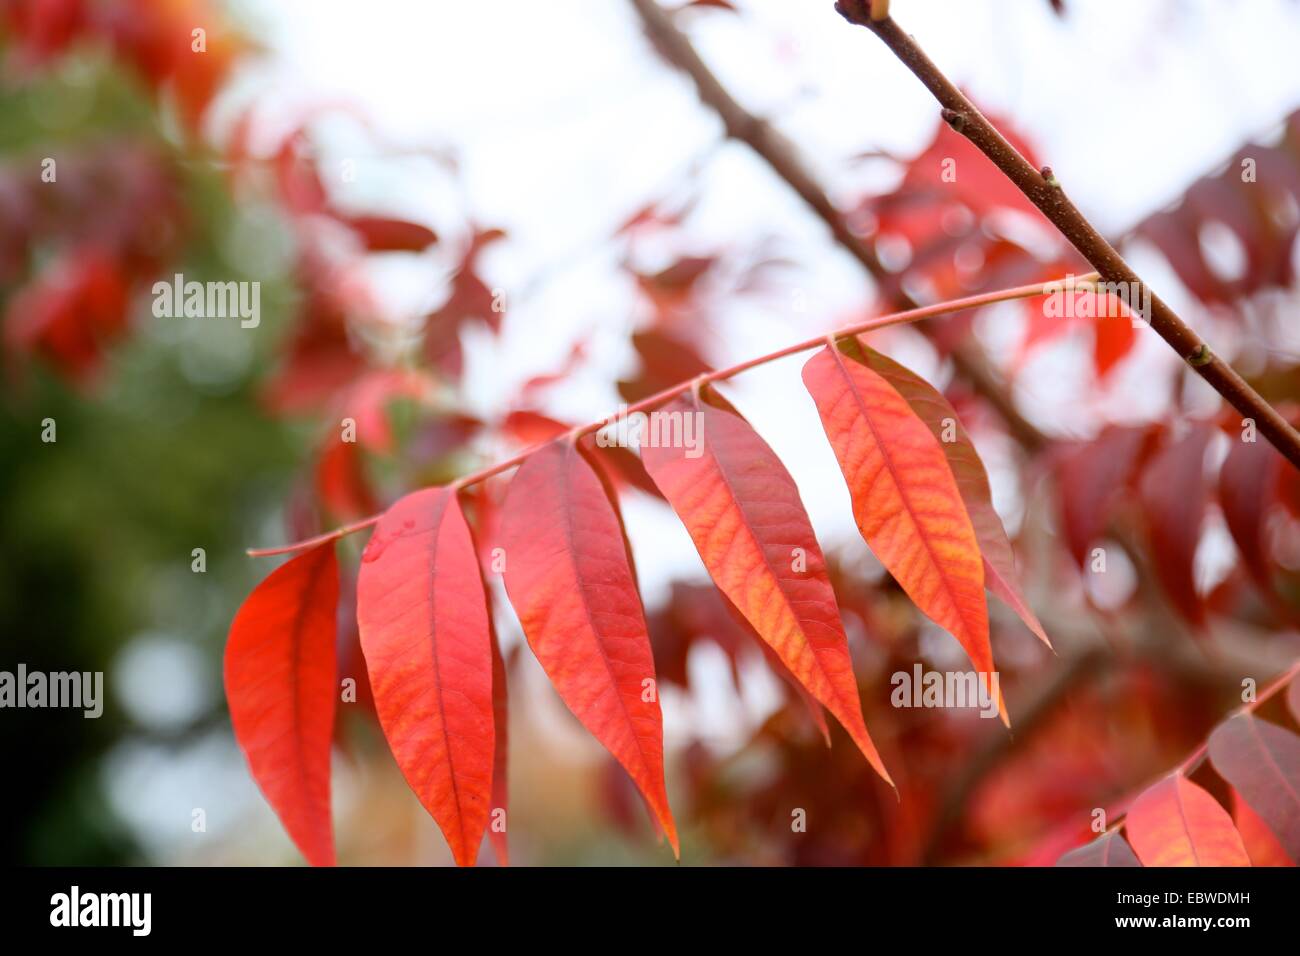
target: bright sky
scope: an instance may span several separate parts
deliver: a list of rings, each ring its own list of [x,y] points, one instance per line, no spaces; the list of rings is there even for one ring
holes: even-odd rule
[[[696,102],[691,86],[650,52],[627,0],[367,0],[238,0],[234,6],[269,52],[243,88],[263,106],[289,110],[323,102],[351,103],[374,122],[394,156],[369,155],[342,131],[337,157],[360,157],[355,196],[421,215],[452,236],[465,214],[510,234],[485,260],[488,283],[531,294],[512,298],[503,337],[470,340],[466,401],[480,412],[498,410],[520,381],[559,366],[576,337],[591,336],[591,364],[553,394],[551,412],[588,421],[617,407],[612,381],[633,366],[626,335],[635,322],[631,289],[606,238],[631,212],[671,191],[694,162],[704,199],[691,225],[702,246],[780,237],[800,264],[789,297],[729,304],[714,359],[719,364],[742,359],[838,324],[870,299],[862,276],[802,206],[744,146],[717,147],[720,124]],[[1300,103],[1300,9],[1291,0],[1066,0],[1068,19],[1058,20],[1045,0],[894,0],[894,16],[986,110],[1013,119],[1084,211],[1112,235],[1173,198],[1246,139],[1263,134]],[[843,199],[866,184],[887,185],[893,174],[886,163],[853,163],[852,156],[877,149],[908,156],[933,136],[937,107],[912,76],[866,31],[845,25],[827,0],[737,0],[743,15],[701,9],[682,19],[706,59],[744,105],[774,121],[797,144],[834,195]],[[848,497],[793,359],[748,374],[731,395],[791,468],[824,546],[838,544],[861,557],[868,553],[852,526]],[[701,570],[685,533],[656,506],[633,502],[626,515],[648,603],[661,599],[670,575]],[[1050,420],[1081,428],[1079,382],[1049,360],[1021,393]],[[1149,340],[1104,401],[1133,414],[1153,413],[1143,377],[1167,356]],[[394,308],[418,314],[431,284],[427,273],[392,279]],[[459,189],[411,151],[430,146],[451,149],[460,165]],[[1017,501],[996,447],[987,449],[1000,505]],[[926,352],[903,339],[894,354],[924,374],[936,373]],[[1139,265],[1176,306],[1187,305],[1158,263]],[[682,709],[666,706],[670,735]],[[796,292],[806,311],[790,309]]]
[[[695,161],[704,200],[691,224],[701,242],[749,243],[769,234],[785,240],[802,266],[787,299],[732,304],[715,360],[739,360],[841,322],[869,298],[859,270],[826,241],[823,228],[744,146],[717,147],[719,123],[697,103],[686,80],[662,64],[643,39],[632,6],[622,0],[566,0],[544,4],[507,0],[372,0],[363,7],[340,0],[243,1],[239,6],[270,53],[252,82],[260,105],[353,102],[397,152],[431,146],[451,149],[460,164],[460,189],[451,192],[431,165],[409,157],[361,158],[355,195],[423,212],[452,233],[464,211],[511,234],[485,261],[490,284],[530,293],[513,299],[502,340],[471,340],[467,401],[481,411],[495,410],[524,378],[559,366],[575,337],[591,337],[592,363],[550,397],[552,412],[585,421],[616,406],[610,371],[632,368],[625,334],[635,321],[629,286],[605,237],[645,201],[668,195]],[[941,66],[988,110],[1009,118],[1035,143],[1077,203],[1106,231],[1120,232],[1300,104],[1299,10],[1287,0],[1229,4],[1213,0],[1068,0],[1064,23],[1043,0],[896,0],[894,14]],[[914,153],[933,135],[937,112],[927,93],[868,32],[845,25],[827,0],[741,0],[743,16],[705,8],[682,18],[706,59],[744,104],[779,123],[838,197],[893,177],[888,163],[851,163],[864,150]],[[847,498],[810,406],[799,391],[796,359],[745,376],[735,398],[791,466],[819,529],[852,547]],[[1088,428],[1069,369],[1046,364],[1021,387],[1048,420]],[[1109,404],[1137,416],[1153,411],[1140,386],[1152,363],[1166,360],[1160,343],[1148,340]],[[649,521],[645,582],[653,598],[663,578],[653,570],[660,556],[683,549],[659,540],[664,522]],[[389,283],[401,309],[417,312],[430,284],[426,274]],[[1178,305],[1180,298],[1157,261],[1150,276]],[[934,373],[903,341],[900,357]],[[338,155],[351,157],[356,143],[342,136]],[[807,313],[791,314],[796,295]]]

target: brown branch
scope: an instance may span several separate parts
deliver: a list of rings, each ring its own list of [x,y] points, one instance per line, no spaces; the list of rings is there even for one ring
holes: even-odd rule
[[[1013,182],[1100,274],[1104,282],[1129,290],[1128,302],[1151,303],[1142,316],[1178,355],[1244,416],[1254,419],[1258,428],[1291,463],[1300,468],[1300,435],[1232,367],[1225,362],[1161,299],[1142,280],[1068,198],[1048,166],[1036,171],[938,68],[910,35],[906,34],[892,18],[873,19],[866,0],[837,0],[836,10],[850,22],[870,29],[917,77],[941,105],[943,118],[954,130],[965,136]]]
[[[870,245],[850,230],[840,210],[804,164],[797,149],[769,123],[741,106],[699,56],[689,38],[675,25],[670,14],[654,0],[631,0],[654,47],[666,61],[686,73],[695,85],[699,99],[719,116],[729,137],[749,146],[774,172],[796,192],[829,229],[834,240],[858,262],[879,287],[886,291],[892,307],[899,310],[916,308],[918,303],[902,289],[897,278],[884,267]],[[1048,442],[1043,434],[1025,417],[976,351],[964,346],[953,350],[952,359],[956,370],[1000,414],[1014,438],[1028,451],[1038,450]]]

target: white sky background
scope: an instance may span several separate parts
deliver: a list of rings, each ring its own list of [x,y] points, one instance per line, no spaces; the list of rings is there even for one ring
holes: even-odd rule
[[[614,381],[634,368],[627,336],[640,317],[609,236],[633,211],[666,194],[701,156],[701,204],[690,224],[701,249],[780,236],[801,267],[782,293],[728,304],[712,360],[725,365],[840,324],[871,300],[858,266],[829,242],[824,228],[745,146],[718,144],[721,124],[697,102],[689,81],[656,58],[626,0],[237,0],[236,11],[269,55],[244,81],[242,94],[273,110],[329,101],[354,103],[395,147],[450,147],[462,171],[456,192],[422,160],[362,158],[355,194],[394,211],[417,212],[451,239],[467,211],[480,225],[504,227],[510,235],[484,258],[487,283],[534,294],[511,299],[502,337],[471,337],[465,402],[478,413],[497,414],[524,379],[559,367],[575,338],[590,336],[590,363],[549,395],[549,411],[578,422],[615,410]],[[983,108],[1013,120],[1085,213],[1112,236],[1179,195],[1189,183],[1300,104],[1300,5],[1289,0],[1070,0],[1064,22],[1041,0],[894,0],[894,16]],[[938,108],[918,83],[868,31],[845,24],[827,0],[737,0],[743,15],[704,9],[681,19],[706,60],[743,104],[775,122],[799,147],[833,195],[844,200],[867,184],[887,188],[895,174],[887,163],[853,163],[852,156],[877,149],[910,156],[930,141]],[[840,474],[799,378],[800,357],[748,373],[728,393],[792,469],[822,543],[866,558]],[[648,604],[661,600],[672,575],[704,574],[683,530],[656,505],[632,502],[625,511]],[[1151,416],[1150,370],[1169,360],[1151,332],[1118,378],[1105,408]],[[1049,424],[1085,428],[1070,375],[1050,363],[1021,393]],[[719,690],[686,707],[664,701],[668,729],[726,724],[726,679],[718,665],[707,682]],[[392,277],[391,308],[418,316],[429,304],[428,272]],[[995,448],[986,449],[1000,505],[1016,505],[1014,488]],[[930,377],[937,371],[925,350],[904,338],[889,350]],[[1176,307],[1189,307],[1163,269],[1139,264]],[[807,311],[789,308],[797,288]]]
[[[693,163],[705,157],[696,180],[705,198],[690,225],[702,248],[781,236],[802,266],[784,294],[729,305],[712,359],[722,365],[839,324],[870,300],[860,270],[827,240],[824,228],[745,146],[719,142],[720,123],[697,102],[688,80],[659,61],[643,38],[633,9],[623,0],[433,0],[374,0],[362,6],[339,0],[245,1],[236,6],[270,54],[249,83],[262,107],[353,102],[397,149],[430,145],[451,148],[462,170],[456,196],[421,161],[361,159],[355,194],[394,209],[427,213],[430,222],[452,232],[465,214],[510,233],[484,260],[488,284],[531,294],[512,298],[502,337],[471,337],[465,401],[479,413],[499,412],[523,379],[559,367],[575,338],[591,336],[590,363],[547,397],[548,411],[579,422],[615,409],[614,380],[634,367],[626,336],[640,318],[609,234],[646,201],[669,195]],[[893,13],[950,76],[988,110],[1011,118],[1102,231],[1118,234],[1300,104],[1300,10],[1292,0],[1068,0],[1064,22],[1041,0],[897,0]],[[854,163],[851,157],[874,148],[909,156],[930,140],[937,108],[918,82],[865,30],[848,26],[825,0],[740,0],[743,15],[700,9],[681,19],[706,59],[741,102],[791,136],[834,195],[846,199],[866,184],[883,187],[896,175],[888,163]],[[798,378],[798,358],[747,374],[731,393],[794,472],[824,542],[856,546],[845,489]],[[634,506],[628,517],[650,602],[660,596],[668,569],[696,566],[683,532]],[[1022,395],[1050,426],[1085,429],[1074,374],[1049,362],[1021,383]],[[1149,384],[1152,365],[1170,360],[1151,332],[1104,406],[1128,415],[1155,415]],[[395,310],[418,314],[428,302],[428,273],[387,282]],[[933,376],[934,364],[904,338],[896,354]],[[1177,305],[1187,305],[1155,262],[1150,275]],[[1000,486],[1000,501],[1014,505],[1015,491]],[[807,305],[802,315],[790,307],[796,295]]]

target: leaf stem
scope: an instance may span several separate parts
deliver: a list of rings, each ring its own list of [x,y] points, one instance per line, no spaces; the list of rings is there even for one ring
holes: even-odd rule
[[[689,389],[710,382],[725,380],[750,369],[844,338],[888,327],[982,307],[993,304],[1047,294],[1054,289],[1085,286],[1095,282],[1098,274],[1090,273],[1046,282],[1033,283],[974,295],[878,316],[800,341],[770,353],[721,369],[708,372],[659,392],[588,424],[576,427],[568,433],[570,440],[575,440],[634,413],[649,411]],[[301,541],[276,547],[248,549],[248,557],[261,557],[285,554],[322,544],[371,527],[379,521],[381,514],[368,517]],[[453,481],[450,486],[455,489],[478,483],[518,465],[531,454],[550,443],[546,441],[536,444],[514,456]]]

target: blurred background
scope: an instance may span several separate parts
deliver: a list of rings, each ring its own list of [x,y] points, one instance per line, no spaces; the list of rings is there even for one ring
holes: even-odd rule
[[[700,0],[663,6],[652,44],[643,3],[281,0],[1,0],[0,12],[0,669],[104,671],[105,712],[0,710],[6,862],[46,864],[297,864],[301,859],[252,782],[224,711],[220,656],[234,610],[276,561],[243,554],[367,516],[410,489],[450,479],[688,377],[899,306],[1089,270],[939,117],[931,98],[868,32],[847,26],[827,0]],[[871,730],[903,793],[898,803],[838,730],[828,751],[802,705],[715,596],[690,543],[631,456],[610,455],[651,623],[684,864],[1045,863],[1087,838],[1092,807],[1110,807],[1190,752],[1251,676],[1262,684],[1299,654],[1300,490],[1270,453],[1224,467],[1239,422],[1151,331],[1120,321],[1050,320],[1039,302],[1006,304],[874,336],[873,344],[945,389],[980,448],[1031,599],[1059,653],[1054,657],[1005,609],[991,601],[995,650],[1016,736],[971,712],[891,708],[891,673],[966,666],[957,642],[920,616],[865,548],[794,357],[745,374],[724,390],[791,468],[835,573]],[[1290,0],[894,1],[894,16],[1037,164],[1049,163],[1071,197],[1189,323],[1289,414],[1300,397],[1296,230],[1300,219],[1300,5]],[[510,854],[518,864],[668,864],[630,781],[568,713],[533,660],[495,581],[510,682]],[[389,756],[370,707],[354,621],[345,595],[339,662],[361,693],[339,710],[333,798],[342,864],[447,864],[451,855]],[[735,138],[663,47],[664,24],[681,33],[734,98],[787,140],[880,266],[866,271],[760,154]],[[185,280],[260,283],[260,322],[157,315],[153,284]],[[489,545],[500,483],[473,492],[479,539]],[[365,536],[343,541],[346,595]],[[357,442],[339,440],[344,418],[357,422]]]

